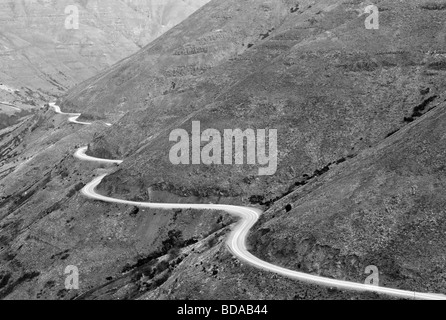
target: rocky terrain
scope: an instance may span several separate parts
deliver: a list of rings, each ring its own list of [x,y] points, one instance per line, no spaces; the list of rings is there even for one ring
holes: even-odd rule
[[[357,17],[362,5],[319,1],[315,4],[300,2],[299,10],[291,12],[291,3],[269,1],[248,6],[254,17],[253,7],[268,14],[269,25],[249,28],[258,43],[248,49],[246,44],[251,42],[245,38],[225,41],[227,50],[232,50],[234,42],[241,42],[242,52],[221,60],[213,60],[211,69],[201,74],[194,74],[190,66],[180,67],[191,72],[167,78],[165,73],[157,83],[157,76],[145,75],[173,69],[164,65],[161,59],[170,65],[173,59],[207,61],[207,54],[196,54],[177,57],[165,50],[176,51],[183,47],[181,40],[166,42],[172,35],[179,40],[184,32],[201,27],[195,20],[206,23],[200,16],[206,16],[216,28],[212,32],[234,34],[226,29],[237,23],[244,25],[246,14],[234,14],[225,22],[228,26],[215,24],[210,13],[211,6],[205,7],[179,27],[175,28],[133,57],[70,91],[63,103],[64,108],[72,111],[79,110],[102,117],[109,113],[132,111],[126,114],[118,124],[96,138],[90,146],[90,153],[97,156],[116,158],[129,157],[119,173],[108,178],[113,185],[113,177],[124,179],[131,185],[141,185],[143,190],[156,183],[175,184],[176,189],[198,189],[210,195],[222,191],[227,195],[261,199],[261,203],[269,203],[305,181],[305,177],[314,177],[330,166],[354,156],[360,151],[374,145],[439,103],[445,85],[440,65],[443,58],[439,51],[442,46],[437,40],[443,34],[441,11],[423,9],[419,3],[404,5],[382,3],[381,30],[368,30],[364,28],[364,17]],[[276,128],[279,133],[279,168],[276,175],[262,179],[254,179],[258,168],[246,166],[241,167],[175,166],[169,162],[169,134],[175,127],[191,131],[191,121],[200,121],[202,128],[214,128],[218,130],[229,128]],[[430,37],[418,30],[412,21],[423,23],[429,22]],[[225,1],[218,12],[237,12],[237,5]],[[308,21],[316,17],[321,21],[312,28]],[[103,84],[107,84],[115,94],[109,95]],[[428,15],[429,19],[418,20],[419,15]],[[220,190],[211,190],[217,180]],[[410,37],[410,49],[404,49]],[[166,49],[164,42],[175,47]],[[130,180],[131,175],[137,177],[138,181]],[[249,185],[244,179],[253,180]]]
[[[242,264],[227,249],[224,242],[234,219],[223,213],[186,211],[161,212],[86,200],[77,191],[95,175],[104,172],[111,173],[100,186],[100,192],[118,198],[168,202],[217,202],[256,206],[266,211],[248,239],[252,253],[270,262],[304,272],[364,283],[366,266],[376,265],[380,271],[380,285],[414,291],[446,293],[445,268],[444,170],[445,102],[445,4],[441,1],[374,1],[380,10],[380,27],[376,31],[364,28],[366,2],[338,0],[287,1],[267,0],[213,0],[184,21],[135,54],[71,89],[59,102],[65,112],[83,112],[83,119],[114,121],[110,128],[99,121],[88,127],[75,126],[45,108],[3,134],[9,138],[2,143],[0,227],[1,253],[7,263],[1,266],[0,289],[1,298],[130,299],[380,299],[374,295],[362,295],[295,282]],[[278,171],[273,176],[257,176],[258,165],[173,165],[169,160],[169,133],[178,127],[190,132],[192,121],[200,121],[202,129],[278,129]],[[89,144],[89,155],[125,161],[117,168],[80,162],[72,157],[76,147]],[[66,265],[79,265],[85,284],[79,292],[63,290],[63,270]]]
[[[7,102],[25,110],[34,109],[43,103],[60,95],[73,86],[95,75],[103,69],[110,66],[134,53],[183,20],[209,0],[186,1],[174,0],[165,1],[155,0],[138,1],[134,0],[121,1],[111,0],[70,1],[0,0],[0,102]],[[70,6],[77,8],[79,16],[79,25],[77,29],[71,29],[71,16],[73,12]],[[2,117],[9,115],[1,110]],[[13,119],[9,119],[9,123],[15,123]]]

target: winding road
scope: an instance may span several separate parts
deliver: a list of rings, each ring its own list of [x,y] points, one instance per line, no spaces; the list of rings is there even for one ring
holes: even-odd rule
[[[58,105],[55,105],[57,104],[53,102],[48,104],[52,107],[56,113],[69,116],[68,122],[81,125],[90,125],[93,123],[83,122],[79,122],[78,119],[81,115],[80,113],[63,113]],[[109,126],[113,125],[109,123],[105,123],[105,125]]]
[[[229,249],[237,258],[246,263],[266,271],[275,273],[293,279],[319,285],[348,290],[363,292],[371,292],[388,295],[399,298],[423,300],[446,300],[446,296],[441,294],[415,292],[371,285],[323,277],[296,271],[277,266],[256,257],[249,252],[246,243],[250,231],[262,214],[261,210],[253,208],[228,205],[206,204],[177,204],[157,203],[139,202],[123,200],[109,197],[99,194],[95,191],[97,187],[107,175],[107,173],[96,178],[84,187],[81,192],[84,196],[88,198],[105,202],[122,204],[155,209],[189,209],[212,210],[224,211],[240,218],[240,221],[234,226],[232,231],[228,238],[227,243]],[[87,147],[83,147],[76,151],[75,157],[81,160],[115,164],[121,164],[123,160],[111,160],[96,158],[86,155]],[[54,104],[54,108],[62,114],[59,107]]]

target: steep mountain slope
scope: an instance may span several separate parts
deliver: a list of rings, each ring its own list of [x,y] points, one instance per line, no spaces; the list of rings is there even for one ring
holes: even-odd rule
[[[207,242],[209,236],[219,235],[222,239],[233,219],[218,213],[183,211],[159,212],[106,204],[84,199],[77,191],[95,175],[115,168],[99,168],[94,164],[80,162],[72,157],[76,147],[86,144],[97,134],[101,135],[105,127],[101,122],[85,127],[67,123],[65,118],[45,108],[23,122],[2,132],[8,139],[2,140],[0,147],[4,161],[2,167],[0,218],[0,256],[5,263],[0,266],[0,298],[87,298],[104,297],[103,288],[108,288],[106,296],[125,298],[135,298],[163,283],[184,255],[194,251],[194,246],[206,244],[206,252],[223,242]],[[81,291],[68,291],[64,289],[63,269],[68,265],[78,265],[82,274]],[[251,8],[245,6],[238,18],[248,14]],[[161,200],[166,199],[166,195],[159,194]],[[171,265],[167,270],[166,261]],[[146,282],[153,279],[151,285]]]
[[[27,98],[37,103],[49,96],[57,96],[74,85],[94,75],[101,70],[132,54],[184,19],[208,0],[189,1],[171,0],[167,1],[153,0],[133,0],[119,1],[115,0],[73,1],[64,0],[60,1],[52,0],[39,1],[29,0],[20,1],[0,0],[0,83],[14,90],[10,92],[0,86],[0,101],[28,105]],[[79,12],[79,28],[75,30],[66,28],[66,21],[73,12],[70,6],[75,6]]]
[[[16,137],[1,144],[2,153],[10,157],[1,167],[0,253],[6,262],[0,269],[0,298],[166,298],[377,299],[375,295],[362,295],[294,282],[242,264],[227,251],[224,241],[233,220],[225,214],[184,210],[160,212],[85,200],[77,191],[95,175],[110,172],[99,190],[114,197],[144,201],[229,203],[259,206],[267,210],[250,237],[252,252],[270,262],[311,273],[363,282],[367,265],[376,265],[380,271],[382,285],[420,291],[446,293],[443,270],[446,256],[444,241],[444,154],[445,88],[443,42],[445,30],[442,4],[423,1],[376,1],[380,11],[380,29],[367,31],[364,26],[366,3],[358,1],[230,1],[214,0],[138,53],[71,90],[63,100],[62,110],[85,112],[84,117],[121,119],[109,129],[99,122],[81,129],[44,109],[27,120],[42,124],[32,131],[26,122],[14,128]],[[278,172],[272,176],[257,176],[258,166],[172,165],[169,160],[171,130],[181,127],[190,132],[192,121],[201,121],[201,129],[278,129]],[[125,160],[119,167],[98,168],[95,164],[80,162],[72,157],[75,148],[90,142],[90,154]],[[65,291],[62,272],[67,265],[79,265],[82,277],[81,291]]]
[[[0,299],[102,299],[107,298],[124,299],[137,298],[149,291],[154,298],[163,298],[163,294],[155,289],[164,284],[183,284],[175,294],[179,298],[256,298],[281,299],[358,299],[377,298],[372,295],[351,293],[294,282],[240,264],[227,250],[224,242],[233,219],[222,213],[190,210],[163,211],[141,209],[86,200],[78,192],[93,176],[113,169],[74,159],[72,155],[76,148],[90,140],[95,132],[100,132],[105,126],[100,123],[81,127],[67,123],[66,116],[55,115],[51,110],[44,110],[38,115],[29,117],[27,121],[10,129],[9,136],[14,138],[0,145],[1,150],[6,152],[2,157],[10,161],[2,166],[0,218],[0,258],[3,262],[0,266]],[[66,290],[64,270],[69,265],[78,266],[80,271],[80,290]],[[196,279],[212,281],[213,286],[200,286]],[[169,294],[167,298],[175,297]]]
[[[367,30],[364,26],[364,3],[321,1],[309,4],[302,1],[297,11],[291,10],[272,26],[262,41],[205,72],[193,82],[176,84],[162,96],[149,97],[146,109],[142,101],[146,92],[125,81],[132,73],[124,76],[116,69],[95,80],[95,87],[113,86],[121,80],[122,90],[102,104],[105,91],[100,95],[94,87],[78,96],[69,95],[68,100],[85,102],[87,112],[94,106],[100,111],[103,104],[112,110],[128,110],[130,104],[140,109],[125,116],[119,124],[94,141],[90,149],[91,154],[112,157],[129,156],[120,169],[106,179],[102,187],[105,193],[127,198],[137,196],[148,200],[149,190],[160,190],[181,196],[198,197],[204,201],[220,197],[236,198],[241,203],[273,205],[273,210],[285,210],[285,206],[274,207],[275,202],[338,166],[344,167],[361,152],[378,144],[396,131],[408,125],[432,108],[441,108],[445,90],[443,53],[445,28],[442,7],[419,1],[398,2],[380,1],[376,3],[380,9],[380,30]],[[225,128],[276,128],[279,133],[279,165],[277,174],[270,177],[256,177],[258,166],[222,166],[172,165],[169,160],[169,133],[177,127],[191,131],[191,121],[200,121],[203,129],[214,128],[222,132]],[[390,284],[415,289],[419,288],[444,290],[442,283],[438,284],[432,269],[421,269],[423,258],[416,259],[409,268],[413,253],[401,254],[401,262],[383,266]],[[282,238],[300,228],[284,218],[278,218],[272,234],[256,246],[258,252],[272,261],[281,256]],[[323,272],[344,277],[362,278],[364,263],[369,262],[361,251],[361,263],[355,262],[351,270],[326,270],[310,255],[311,264],[304,267],[311,272]],[[301,233],[286,241],[290,247],[283,256],[284,263],[291,266],[293,252],[309,246],[311,255],[320,237],[316,232],[306,243]],[[422,246],[433,240],[406,233],[409,226],[402,222],[389,237],[399,251],[404,253],[403,240],[413,236]],[[338,234],[343,233],[331,224],[329,216],[334,213],[327,204],[327,212],[321,214],[316,223],[328,219],[321,227],[320,234],[331,228]],[[324,240],[321,250],[330,258],[335,256],[329,244],[338,250],[343,247],[336,238]],[[411,267],[414,280],[403,284],[394,274],[407,273]],[[140,63],[135,56],[118,67],[130,70]],[[353,253],[361,243],[357,231],[349,239]],[[373,247],[373,254],[387,256],[388,246]],[[315,222],[305,216],[307,238]],[[372,212],[363,212],[365,222],[374,217]],[[162,37],[149,51],[163,47]],[[384,197],[387,189],[383,189],[376,198]],[[435,245],[438,255],[443,258],[443,251]],[[352,214],[352,208],[341,207],[343,211]],[[200,93],[195,96],[184,94],[191,91]],[[271,243],[268,248],[260,249],[265,242]],[[113,103],[118,96],[123,104]],[[349,216],[339,214],[347,223]],[[290,228],[280,233],[286,223]],[[367,240],[377,236],[376,230]]]
[[[62,100],[62,105],[65,109],[72,110],[76,109],[99,116],[143,108],[147,108],[153,100],[158,101],[158,107],[162,103],[186,104],[197,99],[203,93],[211,94],[218,84],[211,81],[205,88],[200,88],[198,84],[203,83],[202,76],[223,62],[236,57],[261,39],[263,35],[280,23],[289,12],[291,5],[284,1],[249,1],[215,1],[210,5],[204,6],[180,25],[174,28],[133,56],[128,58],[109,69],[69,91],[68,95]],[[102,85],[106,84],[115,93],[111,95]]]
[[[265,215],[251,239],[254,251],[260,256],[293,269],[361,282],[365,268],[370,265],[376,265],[380,272],[380,285],[441,293],[446,293],[446,260],[445,179],[445,137],[446,105],[443,100],[439,107],[431,111],[420,119],[387,139],[376,147],[363,152],[355,159],[335,169],[323,177],[298,190],[282,200]],[[285,210],[288,205],[293,210]]]
[[[439,293],[446,293],[445,266],[446,261],[445,242],[445,181],[444,141],[445,137],[446,105],[444,101],[440,106],[376,146],[361,153],[356,157],[280,200],[267,211],[251,235],[250,242],[253,253],[263,259],[293,270],[361,283],[367,277],[366,268],[372,265],[379,269],[379,286]],[[173,273],[170,279],[155,290],[144,295],[145,299],[223,298],[228,283],[236,279],[242,282],[242,286],[237,286],[230,291],[235,296],[255,298],[270,298],[271,290],[287,291],[288,295],[281,295],[277,298],[311,299],[326,297],[333,299],[347,299],[340,291],[317,288],[295,286],[276,278],[272,286],[267,275],[260,271],[223,259],[227,252],[222,248],[215,248],[212,253],[188,255],[178,271]],[[375,299],[373,295],[365,295],[358,298]],[[199,293],[191,293],[190,288]],[[247,289],[245,282],[249,278]]]
[[[149,88],[153,77],[143,80],[143,71],[133,73],[134,69],[143,70],[143,62],[135,62],[139,55],[110,71],[103,77],[96,79],[91,91],[83,91],[78,100],[86,103],[86,113],[91,111],[92,102],[98,111],[136,108],[102,136],[96,138],[89,148],[92,155],[121,158],[129,156],[119,172],[107,178],[111,186],[121,185],[122,189],[145,195],[148,187],[168,189],[180,195],[219,195],[236,196],[266,204],[326,171],[329,167],[353,157],[360,151],[376,144],[426,111],[439,104],[445,88],[442,66],[443,56],[437,53],[443,45],[437,41],[444,31],[441,12],[423,9],[416,0],[411,5],[382,2],[381,27],[378,31],[364,29],[364,16],[358,17],[357,12],[363,9],[361,5],[320,1],[303,12],[287,13],[267,38],[235,57],[219,64],[202,75],[176,85],[172,92],[150,98],[142,88]],[[191,121],[200,121],[202,129],[269,128],[278,129],[278,172],[271,177],[257,177],[258,166],[218,166],[174,165],[170,163],[169,153],[173,143],[169,142],[169,134],[173,129],[182,128],[191,133]],[[190,19],[197,19],[206,7]],[[423,30],[428,30],[433,36],[427,37]],[[112,88],[113,94],[103,88]],[[311,17],[319,21],[310,23]],[[119,71],[122,67],[130,73]]]

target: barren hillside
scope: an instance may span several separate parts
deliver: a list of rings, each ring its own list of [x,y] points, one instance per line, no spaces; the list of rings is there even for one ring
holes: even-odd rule
[[[380,29],[365,29],[365,9],[369,2],[336,0],[213,0],[138,52],[69,90],[59,101],[63,111],[82,112],[82,119],[95,122],[90,127],[70,123],[46,107],[0,135],[6,138],[1,141],[0,255],[6,263],[0,266],[0,298],[121,299],[381,299],[374,294],[360,294],[293,281],[243,263],[228,250],[225,241],[236,219],[222,212],[187,210],[151,210],[87,199],[78,191],[96,176],[109,173],[97,190],[102,194],[121,199],[140,201],[240,204],[265,210],[249,237],[249,250],[270,263],[311,274],[364,283],[366,266],[378,266],[381,286],[423,292],[446,293],[445,268],[445,143],[446,60],[445,51],[445,1],[410,0],[402,2],[386,0],[374,1],[379,10]],[[192,121],[200,121],[201,129],[278,129],[277,172],[269,176],[258,176],[259,165],[174,165],[168,157],[172,146],[169,136],[173,129],[191,131]],[[79,265],[84,283],[79,291],[64,290],[62,271],[66,265]],[[74,151],[87,144],[89,156],[125,160],[118,166],[99,165],[73,158]]]

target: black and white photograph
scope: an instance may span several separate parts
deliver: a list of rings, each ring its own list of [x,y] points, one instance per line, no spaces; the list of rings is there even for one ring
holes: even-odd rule
[[[17,301],[95,300],[100,301],[137,300],[142,308],[159,311],[164,318],[282,318],[308,301],[446,300],[446,0],[0,0],[0,300]]]

